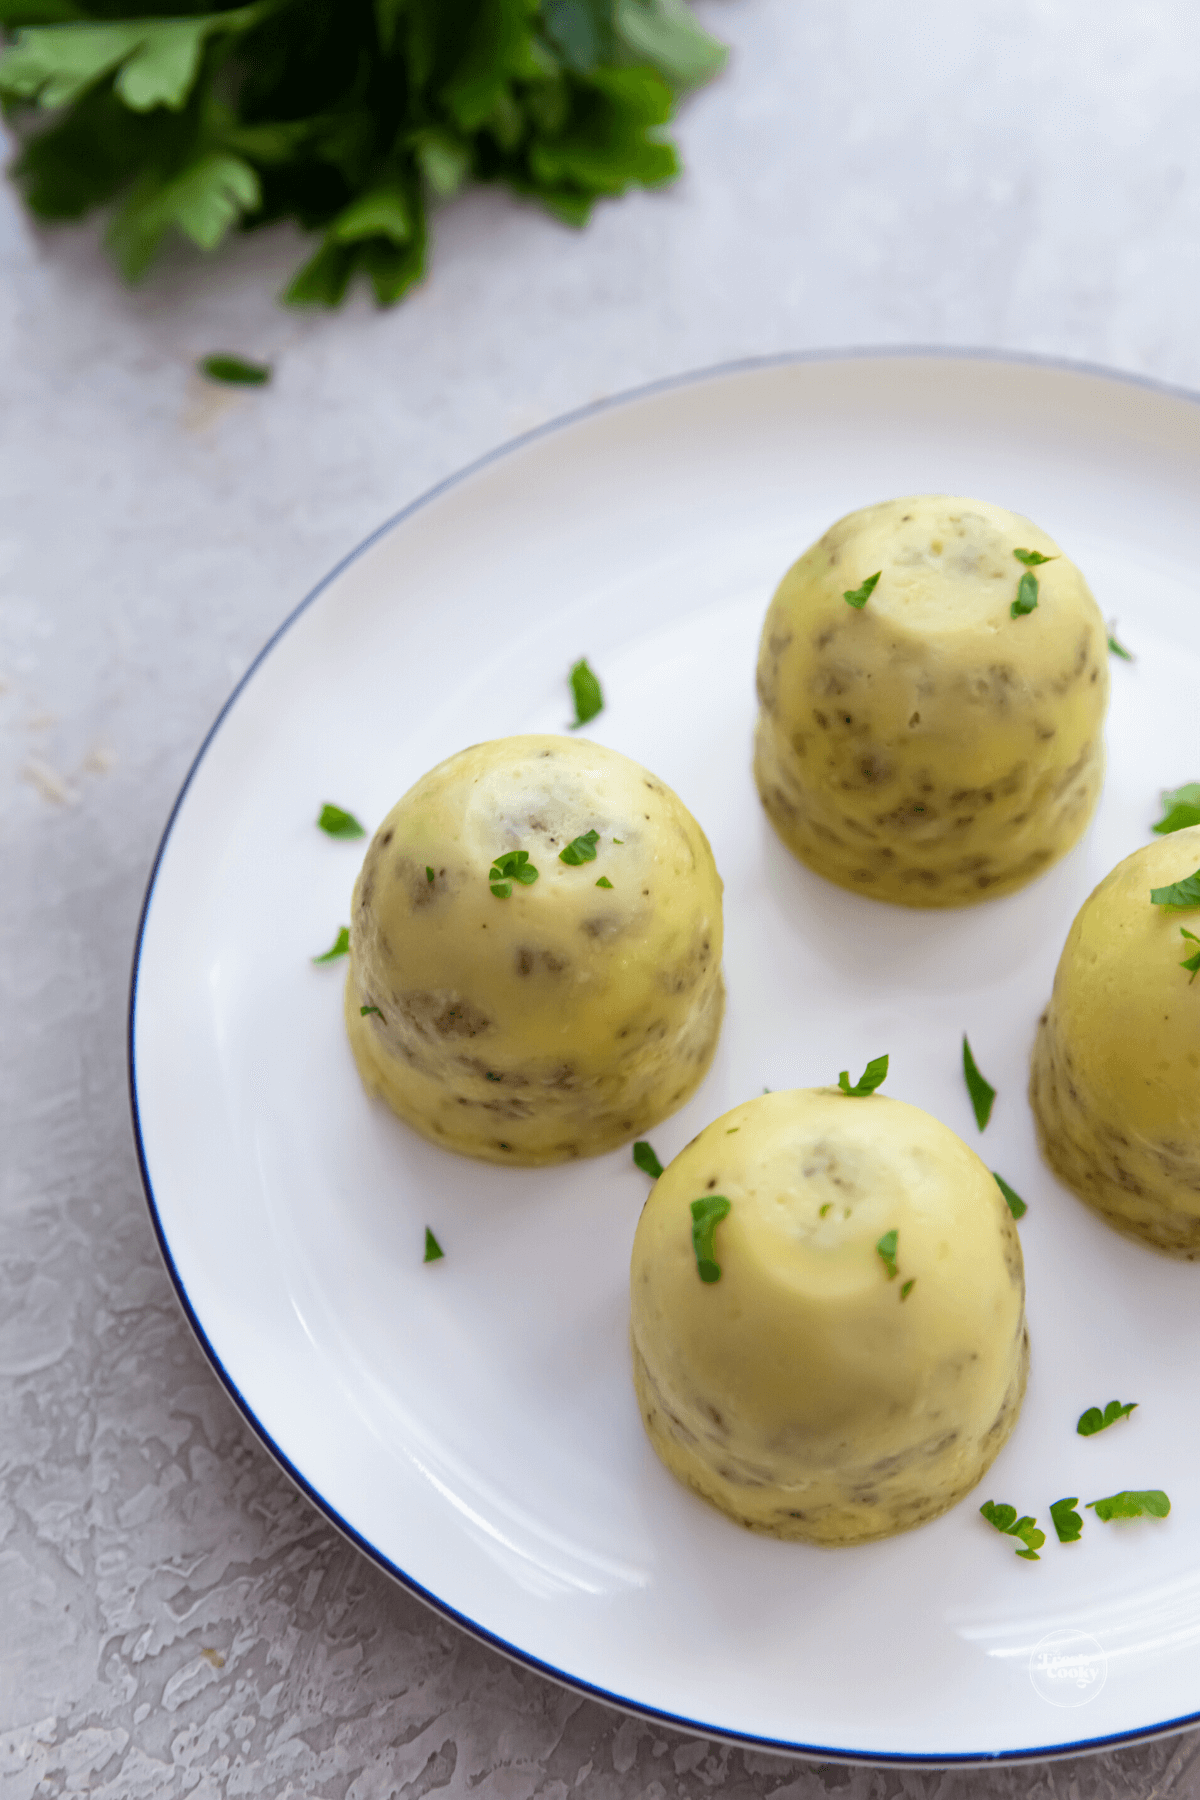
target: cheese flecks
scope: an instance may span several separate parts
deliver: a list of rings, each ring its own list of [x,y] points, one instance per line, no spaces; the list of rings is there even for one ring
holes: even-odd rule
[[[976,1485],[1009,1435],[1021,1406],[1028,1366],[1022,1254],[1013,1220],[991,1172],[948,1128],[912,1106],[880,1096],[850,1100],[833,1088],[764,1094],[716,1120],[677,1157],[653,1187],[637,1229],[631,1265],[631,1330],[635,1391],[650,1441],[672,1474],[739,1523],[772,1535],[838,1546],[885,1537],[939,1515]],[[709,1192],[727,1196],[731,1206],[714,1233],[719,1280],[700,1280],[692,1240],[690,1203]],[[877,1247],[895,1231],[895,1278]]]
[[[784,576],[768,610],[760,641],[755,772],[762,803],[781,838],[799,859],[837,884],[883,899],[921,907],[958,906],[1013,890],[1043,871],[1077,841],[1094,809],[1104,775],[1102,732],[1109,684],[1106,625],[1080,572],[1044,532],[1022,517],[981,501],[920,495],[870,506],[837,522]],[[1037,609],[1014,619],[1011,610],[1024,569],[1014,549],[1040,550]],[[877,569],[881,578],[861,608],[843,598]]]
[[[1059,962],[1049,1005],[1039,1024],[1031,1065],[1030,1098],[1044,1158],[1061,1179],[1117,1229],[1171,1254],[1191,1260],[1200,1259],[1200,982],[1193,986],[1181,964],[1191,946],[1179,926],[1200,931],[1200,912],[1151,904],[1150,889],[1178,882],[1200,866],[1200,825],[1147,844],[1115,867],[1085,902],[1071,927]]]
[[[345,1002],[346,1025],[362,1080],[410,1124],[443,1146],[492,1161],[537,1165],[597,1154],[643,1133],[686,1101],[706,1073],[714,1051],[723,1012],[721,882],[705,835],[678,797],[653,774],[610,749],[586,740],[524,735],[471,747],[427,773],[387,815],[367,853],[354,893]],[[488,878],[496,857],[523,850],[538,876],[498,895]],[[563,864],[559,853],[590,830],[597,833],[594,859]]]

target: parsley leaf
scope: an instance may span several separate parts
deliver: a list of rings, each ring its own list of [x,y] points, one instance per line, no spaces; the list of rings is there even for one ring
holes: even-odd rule
[[[703,1283],[715,1283],[720,1279],[721,1269],[715,1260],[714,1235],[717,1224],[727,1216],[731,1209],[731,1203],[726,1197],[713,1194],[701,1197],[691,1203],[693,1246],[700,1278]]]
[[[435,882],[435,872],[432,866],[427,865],[425,870],[427,883],[431,885]]]
[[[1007,1182],[996,1172],[992,1171],[994,1178],[998,1184],[1014,1220],[1019,1220],[1027,1211],[1027,1205]]]
[[[373,1014],[383,1018],[384,1016],[381,1009],[376,1005],[364,1005],[360,1007],[360,1016],[367,1016]]]
[[[909,1279],[903,1283],[899,1291],[899,1296],[901,1301],[905,1300],[915,1285],[916,1277]]]
[[[232,354],[216,353],[201,359],[197,367],[208,379],[225,384],[251,386],[265,385],[270,381],[272,374],[271,365],[254,363]]]
[[[44,217],[71,217],[117,203],[109,247],[130,279],[139,277],[172,227],[209,249],[233,226],[259,226],[289,216],[321,236],[285,292],[291,304],[338,305],[354,279],[368,280],[381,306],[399,299],[424,272],[430,206],[472,179],[504,183],[571,225],[582,226],[598,198],[673,180],[680,160],[663,130],[683,92],[715,75],[726,56],[681,0],[385,0],[351,6],[328,0],[257,0],[222,11],[171,0],[168,17],[89,17],[120,12],[120,0],[0,0],[0,22],[23,29],[0,59],[0,96],[24,143],[14,172],[32,209]]]
[[[1133,653],[1121,644],[1115,634],[1115,620],[1107,635],[1107,646],[1110,653],[1120,658],[1131,662],[1136,659]]]
[[[852,607],[861,610],[865,605],[880,580],[882,571],[880,570],[865,579],[857,589],[844,591],[843,598]]]
[[[602,876],[596,880],[595,886],[599,888],[612,889],[613,885],[608,878]]]
[[[632,1154],[636,1166],[656,1181],[663,1174],[663,1166],[649,1143],[645,1141],[639,1141],[634,1144]]]
[[[885,1080],[888,1072],[889,1060],[888,1054],[869,1060],[861,1078],[851,1087],[848,1069],[839,1073],[838,1084],[843,1093],[852,1097],[865,1097],[871,1095]]]
[[[513,881],[528,886],[537,881],[539,872],[529,861],[528,851],[520,850],[504,853],[496,857],[489,872],[489,881],[494,897],[507,898],[511,896]]]
[[[311,958],[315,964],[322,964],[331,962],[349,953],[349,931],[347,927],[341,927],[338,932],[333,944],[325,953]]]
[[[1195,954],[1181,961],[1180,966],[1191,973],[1193,982],[1200,969],[1200,949]],[[1181,926],[1181,934],[1187,939],[1194,943],[1200,944],[1200,937]]]
[[[1170,1512],[1170,1500],[1163,1490],[1149,1490],[1135,1491],[1126,1490],[1085,1504],[1094,1510],[1098,1519],[1108,1522],[1114,1519],[1131,1519],[1143,1516],[1165,1518]]]
[[[319,828],[332,837],[344,839],[356,839],[366,835],[365,829],[353,814],[331,803],[325,803],[322,807],[316,822]]]
[[[899,1273],[896,1255],[898,1244],[898,1230],[893,1228],[883,1235],[877,1242],[875,1248],[884,1264],[888,1280],[894,1280]]]
[[[1097,1407],[1088,1408],[1080,1417],[1076,1427],[1078,1435],[1085,1436],[1093,1435],[1110,1426],[1119,1419],[1130,1415],[1138,1403],[1127,1403],[1123,1404],[1116,1400],[1111,1400],[1102,1411]]]
[[[1189,908],[1200,906],[1200,868],[1194,873],[1178,882],[1151,890],[1151,904],[1182,908]]]
[[[980,1073],[975,1063],[965,1032],[963,1038],[963,1067],[965,1080],[976,1118],[978,1129],[982,1132],[988,1124],[996,1095],[996,1091]]]
[[[1043,565],[1054,560],[1058,560],[1058,556],[1047,556],[1039,552],[1022,548],[1015,548],[1012,555],[1027,568]]]
[[[1079,1506],[1078,1497],[1065,1497],[1051,1504],[1050,1511],[1052,1521],[1059,1540],[1063,1543],[1078,1541],[1081,1537],[1083,1521],[1080,1514],[1075,1509]]]
[[[1045,1534],[1037,1528],[1036,1519],[1030,1515],[1018,1518],[1015,1507],[1005,1504],[995,1504],[988,1500],[979,1509],[981,1515],[1001,1533],[1019,1538],[1025,1545],[1024,1549],[1016,1551],[1016,1555],[1028,1560],[1040,1560],[1038,1552],[1045,1543]]]
[[[559,854],[559,860],[567,865],[576,866],[596,859],[599,836],[597,830],[591,829],[587,833],[572,840]]]
[[[1038,605],[1039,584],[1036,576],[1028,569],[1021,577],[1018,584],[1017,595],[1011,605],[1010,616],[1014,619],[1032,612]]]
[[[444,1258],[444,1252],[430,1228],[425,1227],[425,1240],[423,1262],[428,1263]]]
[[[570,670],[569,680],[573,695],[576,717],[570,728],[576,729],[589,722],[603,710],[604,701],[600,684],[585,658],[581,658]]]
[[[1186,783],[1176,790],[1164,791],[1161,797],[1164,817],[1152,827],[1154,833],[1163,835],[1200,824],[1200,782]]]

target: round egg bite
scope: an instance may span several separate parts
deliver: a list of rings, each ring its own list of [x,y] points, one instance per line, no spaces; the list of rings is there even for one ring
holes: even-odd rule
[[[760,644],[755,774],[763,806],[783,841],[802,862],[840,886],[913,907],[954,907],[1011,891],[1043,871],[1077,841],[1094,809],[1104,774],[1102,727],[1108,699],[1107,630],[1080,571],[1044,532],[1019,515],[976,500],[922,495],[873,505],[839,520],[784,576],[768,609]]]
[[[397,803],[375,834],[354,890],[345,1004],[347,1028],[361,1078],[405,1121],[444,1147],[491,1161],[541,1165],[600,1153],[627,1141],[671,1113],[692,1094],[712,1060],[723,1012],[721,883],[706,836],[676,794],[639,764],[592,741],[553,736],[520,736],[473,746],[432,769]]]
[[[1043,1156],[1058,1176],[1116,1229],[1189,1261],[1200,1258],[1200,984],[1184,965],[1200,953],[1200,910],[1152,903],[1151,894],[1200,873],[1200,825],[1159,838],[1126,858],[1095,888],[1071,926],[1057,969],[1050,1003],[1039,1024],[1032,1060],[1030,1096]]]
[[[739,1524],[778,1537],[847,1546],[886,1537],[938,1516],[976,1486],[1015,1426],[1029,1368],[1022,1253],[1014,1223],[994,1176],[954,1133],[918,1108],[883,1096],[853,1097],[825,1088],[768,1094],[741,1105],[709,1125],[669,1166],[653,1187],[636,1231],[631,1270],[631,1332],[636,1393],[650,1442],[673,1474]]]

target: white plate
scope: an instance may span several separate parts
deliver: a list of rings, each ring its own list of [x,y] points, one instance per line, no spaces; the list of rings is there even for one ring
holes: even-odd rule
[[[747,365],[647,391],[533,434],[438,489],[370,539],[289,619],[237,690],[203,747],[165,833],[141,927],[130,1020],[135,1112],[150,1208],[179,1294],[218,1372],[263,1440],[330,1519],[409,1587],[492,1643],[572,1685],[699,1732],[824,1756],[929,1761],[1034,1756],[1178,1727],[1200,1711],[1200,1461],[1195,1428],[1200,1272],[1118,1239],[1040,1166],[1024,1092],[1030,1038],[1074,911],[1110,865],[1148,839],[1160,788],[1200,776],[1200,407],[1185,397],[1086,370],[928,353]],[[1034,1370],[1019,1427],[978,1493],[941,1520],[874,1547],[826,1551],[751,1537],[674,1484],[645,1442],[629,1379],[626,1288],[629,1247],[647,1185],[626,1151],[557,1170],[501,1171],[431,1148],[362,1094],[341,1028],[342,970],[310,964],[345,919],[361,849],[314,830],[317,806],[332,799],[373,824],[424,769],[471,741],[566,725],[568,664],[586,652],[603,679],[608,705],[590,730],[672,783],[706,828],[726,883],[728,1014],[715,1066],[692,1103],[651,1134],[664,1163],[709,1119],[765,1086],[817,1085],[888,1050],[890,1093],[925,1107],[964,1135],[1021,1192]],[[749,771],[755,649],[762,614],[781,571],[834,518],[878,498],[923,490],[983,496],[1035,517],[1078,560],[1138,661],[1114,664],[1107,786],[1093,829],[1065,861],[1022,893],[954,914],[909,912],[837,891],[792,862],[763,820]],[[1174,1505],[1168,1521],[1086,1527],[1082,1541],[1023,1563],[975,1510],[990,1495],[1047,1518],[1051,1500],[1165,1486]],[[1000,1098],[980,1141],[959,1070],[963,1029]],[[1141,1402],[1132,1420],[1090,1441],[1075,1435],[1077,1414],[1114,1396]],[[421,1263],[427,1223],[445,1246],[444,1262]]]

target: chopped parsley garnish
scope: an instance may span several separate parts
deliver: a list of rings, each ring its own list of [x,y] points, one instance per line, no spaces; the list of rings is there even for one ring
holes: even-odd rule
[[[1110,1426],[1121,1418],[1129,1416],[1138,1404],[1134,1402],[1124,1404],[1114,1399],[1108,1403],[1102,1411],[1097,1407],[1088,1408],[1080,1417],[1076,1428],[1079,1436],[1091,1436]]]
[[[599,888],[612,889],[613,885],[607,877],[602,876],[596,881],[595,886]]]
[[[1131,662],[1136,659],[1133,653],[1121,644],[1115,634],[1115,620],[1107,635],[1107,646],[1110,654]]]
[[[875,1248],[884,1264],[888,1280],[894,1280],[899,1273],[896,1255],[898,1244],[898,1229],[892,1228],[877,1241]]]
[[[975,1063],[965,1032],[963,1038],[963,1065],[964,1075],[979,1130],[983,1131],[987,1126],[996,1095],[996,1091],[981,1074]]]
[[[848,604],[857,609],[862,609],[873,592],[881,577],[881,569],[865,579],[858,589],[844,591],[843,598]]]
[[[1001,1533],[1019,1538],[1026,1547],[1015,1553],[1026,1560],[1040,1560],[1038,1552],[1045,1542],[1045,1534],[1037,1528],[1036,1519],[1030,1515],[1018,1518],[1015,1507],[1005,1504],[995,1504],[988,1500],[979,1509],[982,1516]]]
[[[444,1257],[444,1252],[430,1228],[425,1227],[425,1241],[423,1261],[427,1263],[435,1261]]]
[[[656,1181],[663,1174],[663,1166],[648,1141],[639,1141],[634,1144],[632,1154],[636,1166]]]
[[[916,1277],[909,1279],[903,1283],[899,1291],[899,1296],[901,1301],[906,1299],[914,1286]]]
[[[1190,908],[1200,906],[1200,868],[1192,874],[1180,881],[1163,887],[1152,889],[1150,897],[1152,904],[1183,908]]]
[[[885,1080],[888,1072],[889,1058],[886,1054],[869,1061],[863,1074],[852,1087],[849,1080],[849,1070],[844,1070],[839,1074],[838,1085],[843,1093],[852,1097],[866,1097],[873,1093]]]
[[[366,835],[365,829],[353,814],[331,803],[325,803],[322,807],[316,822],[319,828],[330,836],[345,839],[356,839]]]
[[[1176,790],[1164,791],[1161,797],[1164,815],[1152,828],[1155,833],[1163,835],[1200,824],[1200,782],[1186,783]]]
[[[1171,1504],[1166,1493],[1161,1490],[1145,1490],[1137,1491],[1126,1490],[1085,1504],[1094,1510],[1097,1518],[1105,1522],[1117,1519],[1131,1519],[1143,1516],[1165,1518],[1170,1512]]]
[[[996,1172],[992,1171],[994,1178],[999,1186],[1011,1214],[1014,1220],[1018,1220],[1027,1212],[1027,1205],[1007,1182]]]
[[[832,1203],[828,1202],[821,1205],[819,1209],[819,1217],[823,1218],[828,1214],[831,1209]]]
[[[1039,552],[1023,548],[1015,548],[1012,555],[1027,568],[1043,565],[1054,560],[1058,560],[1058,556],[1047,556]]]
[[[432,866],[427,865],[425,870],[427,882],[432,885],[435,880],[435,872]]]
[[[225,384],[255,386],[267,384],[271,380],[272,370],[270,365],[251,362],[235,355],[223,353],[216,353],[203,358],[197,364],[198,371],[211,380]]]
[[[537,881],[539,872],[529,861],[528,851],[521,850],[504,853],[495,859],[489,872],[489,882],[492,894],[497,897],[506,898],[511,896],[513,881],[528,886]]]
[[[600,683],[585,658],[581,658],[570,670],[569,680],[573,695],[576,717],[570,729],[577,729],[587,723],[602,711],[604,703]]]
[[[490,1071],[486,1071],[486,1079],[495,1082],[501,1082],[503,1078],[501,1074]]]
[[[567,865],[576,866],[596,859],[599,834],[594,828],[585,834],[574,838],[559,854],[559,860]]]
[[[324,953],[311,959],[316,964],[322,964],[331,962],[349,953],[349,929],[343,926],[339,930],[331,948]]]
[[[702,1282],[715,1283],[720,1279],[721,1269],[715,1260],[714,1237],[716,1225],[727,1216],[731,1209],[731,1202],[724,1196],[714,1194],[704,1196],[691,1203],[692,1237],[699,1275]]]
[[[1200,949],[1194,955],[1181,961],[1180,966],[1191,973],[1193,982],[1200,969]],[[1200,944],[1200,937],[1181,926],[1181,934],[1187,939],[1194,943]]]
[[[1014,619],[1032,612],[1038,605],[1039,584],[1036,576],[1027,569],[1019,580],[1016,597],[1011,604],[1010,616]]]
[[[1079,1506],[1078,1497],[1065,1497],[1051,1504],[1050,1513],[1055,1530],[1061,1543],[1077,1542],[1081,1537],[1083,1521],[1080,1514],[1075,1509]]]
[[[616,845],[624,846],[624,840],[614,837],[612,842]]]
[[[360,1016],[376,1015],[383,1019],[384,1016],[381,1009],[376,1005],[364,1005],[360,1007]]]

